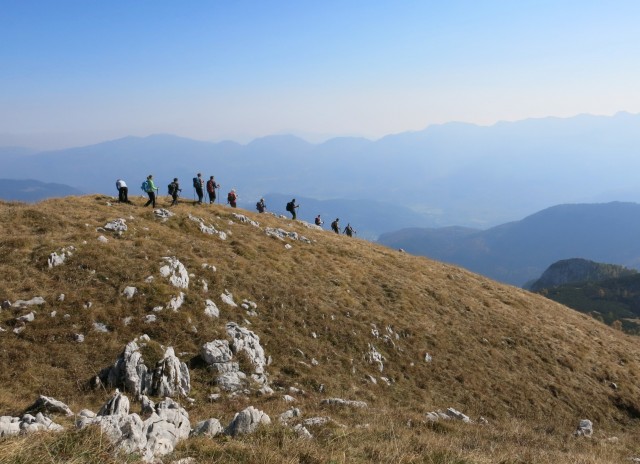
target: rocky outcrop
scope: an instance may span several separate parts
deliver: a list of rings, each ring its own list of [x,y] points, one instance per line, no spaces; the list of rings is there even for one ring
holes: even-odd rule
[[[529,288],[533,291],[540,291],[546,288],[551,288],[567,284],[587,282],[593,282],[637,274],[637,270],[629,269],[623,266],[612,264],[605,264],[579,258],[562,260],[558,261],[547,268],[538,280],[533,283]]]
[[[346,400],[339,398],[329,398],[321,401],[321,404],[324,405],[343,407],[368,408],[367,402],[362,401],[350,400]]]
[[[20,434],[24,434],[47,431],[62,431],[63,427],[53,421],[41,413],[37,413],[35,416],[27,413],[20,417],[0,416],[0,438],[14,436]]]
[[[130,414],[122,409],[119,413],[93,416],[90,412],[80,415],[76,425],[81,428],[93,425],[100,426],[106,437],[121,451],[128,454],[133,453],[139,453],[144,461],[151,462],[157,457],[171,453],[179,441],[188,437],[190,432],[190,425],[188,413],[176,402],[168,398],[155,406],[148,419],[144,420],[137,414]],[[119,398],[119,403],[124,405],[126,397],[118,392],[111,400],[104,405],[101,411],[116,411],[110,405],[115,397]]]
[[[225,431],[218,419],[212,418],[201,422],[197,423],[191,432],[191,436],[206,436],[212,438],[221,434]]]
[[[103,228],[110,231],[117,232],[124,232],[128,230],[128,227],[126,223],[126,220],[122,218],[118,218],[106,224]]]
[[[299,241],[310,244],[312,241],[296,232],[292,232],[286,231],[280,228],[265,228],[265,232],[267,236],[273,237],[279,240],[283,240],[288,239]]]
[[[75,250],[75,246],[69,246],[61,249],[59,253],[55,252],[51,253],[48,258],[48,267],[50,268],[55,267],[61,265],[65,263],[68,257],[72,256]]]
[[[251,378],[260,385],[267,385],[267,379],[265,369],[267,362],[263,347],[261,346],[259,337],[251,331],[233,322],[226,324],[227,335],[231,338],[231,349],[234,354],[244,353],[253,367],[253,373],[251,373]]]
[[[251,406],[236,414],[225,430],[226,434],[234,437],[240,435],[252,434],[260,425],[267,425],[271,423],[270,417],[265,413]]]
[[[188,396],[191,388],[189,371],[186,363],[180,361],[175,355],[173,347],[168,347],[165,352],[164,358],[157,363],[153,376],[152,383],[152,394],[159,396],[166,396],[170,397],[179,396]]]
[[[587,419],[584,419],[580,421],[576,430],[574,433],[574,436],[578,436],[591,437],[593,434],[593,426],[592,421],[591,421]]]
[[[26,410],[31,413],[40,412],[56,413],[63,414],[67,416],[71,416],[74,414],[69,407],[64,403],[53,398],[42,395],[40,395],[36,401]]]

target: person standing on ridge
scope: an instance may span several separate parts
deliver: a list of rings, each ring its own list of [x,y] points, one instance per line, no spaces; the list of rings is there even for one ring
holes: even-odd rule
[[[198,204],[202,204],[202,202],[204,194],[204,181],[202,178],[201,173],[198,173],[196,177],[193,178],[193,186],[198,197],[197,205]]]
[[[117,179],[116,184],[117,189],[119,198],[118,201],[122,203],[131,203],[128,199],[128,188],[124,180],[120,179]]]
[[[266,205],[263,197],[256,203],[256,207],[259,213],[264,213],[266,209]]]
[[[340,234],[339,218],[336,218],[331,224],[331,228],[336,234]]]
[[[237,204],[237,196],[234,188],[228,194],[227,201],[229,205],[233,208],[236,208]]]
[[[322,227],[323,223],[323,222],[320,215],[317,215],[314,221],[316,226]]]
[[[209,198],[209,203],[211,204],[215,203],[216,197],[216,189],[220,187],[215,181],[214,175],[209,177],[211,178],[207,181],[206,186],[207,191]]]
[[[168,194],[172,197],[172,201],[171,206],[174,206],[178,204],[178,200],[179,192],[181,192],[181,188],[179,186],[178,178],[174,178],[172,183],[169,184]]]
[[[155,185],[153,180],[153,176],[149,175],[146,180],[142,185],[142,189],[149,195],[149,199],[145,205],[145,207],[151,205],[154,209],[156,206],[156,191],[158,190]]]
[[[348,223],[344,230],[344,232],[347,236],[352,237],[355,232],[356,234],[356,231],[350,225],[350,223]]]
[[[295,198],[288,202],[286,206],[286,211],[290,212],[292,215],[292,220],[296,220],[296,209],[300,206],[295,204]]]

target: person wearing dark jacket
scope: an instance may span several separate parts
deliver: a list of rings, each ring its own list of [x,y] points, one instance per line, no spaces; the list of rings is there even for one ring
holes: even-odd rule
[[[201,173],[198,173],[196,177],[193,180],[194,188],[198,197],[198,201],[197,202],[198,204],[202,204],[202,202],[204,194],[204,181],[201,176]]]
[[[210,204],[215,203],[216,197],[216,190],[220,187],[215,181],[214,175],[209,177],[211,178],[207,181],[206,188],[209,197],[210,203]]]
[[[336,218],[331,224],[331,228],[336,234],[340,234],[339,218]]]
[[[170,185],[170,194],[172,198],[172,201],[171,206],[174,206],[178,204],[178,200],[179,192],[181,192],[181,188],[179,187],[179,183],[178,178],[174,178],[172,183]]]

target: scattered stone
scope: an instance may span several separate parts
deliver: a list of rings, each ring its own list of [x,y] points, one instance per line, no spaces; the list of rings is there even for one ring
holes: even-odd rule
[[[164,208],[158,208],[160,209],[155,209],[154,212],[155,216],[161,219],[167,219],[174,216],[176,214]]]
[[[22,326],[15,327],[13,330],[14,334],[18,335],[19,334],[24,331],[26,327],[25,325],[20,325]]]
[[[215,266],[214,265],[206,264],[208,263],[203,263],[202,266],[203,269],[208,269],[212,271],[212,272],[216,272],[217,270]]]
[[[236,219],[242,223],[247,223],[257,228],[261,227],[260,226],[259,223],[253,220],[252,220],[246,216],[241,214],[233,213],[232,216]]]
[[[204,314],[210,317],[213,317],[218,318],[219,316],[219,310],[218,308],[213,301],[207,299],[205,303],[206,304],[204,312]]]
[[[267,425],[271,423],[270,417],[265,413],[251,406],[236,414],[231,422],[225,430],[225,434],[229,435],[233,437],[240,435],[252,434],[261,425]]]
[[[311,427],[316,426],[321,426],[326,424],[330,422],[331,420],[330,418],[326,417],[312,417],[314,418],[309,418],[302,421],[302,425]]]
[[[109,331],[107,327],[104,323],[96,322],[93,325],[95,331],[103,333],[108,333]]]
[[[33,405],[26,409],[30,413],[37,412],[41,412],[58,413],[63,414],[67,416],[73,416],[74,414],[68,406],[64,403],[53,398],[42,395],[40,395]]]
[[[223,294],[219,295],[223,302],[230,306],[235,307],[239,306],[234,302],[233,297],[233,296],[229,291],[225,289],[225,291]]]
[[[170,310],[176,311],[181,307],[184,302],[184,298],[185,296],[183,292],[180,292],[178,296],[172,298],[167,305],[166,309],[172,309]]]
[[[30,322],[34,321],[35,317],[35,313],[32,311],[25,315],[18,317],[16,320],[23,323]]]
[[[65,300],[65,295],[66,294],[62,293],[58,296],[57,301],[62,302]]]
[[[285,249],[289,250],[293,248],[292,245],[291,245],[287,243],[287,244],[284,245]]]
[[[426,353],[424,359],[425,362],[427,363],[431,363],[432,361],[432,356],[428,353]]]
[[[574,431],[574,436],[578,436],[591,437],[593,434],[593,425],[591,421],[587,419],[584,419],[580,421],[578,426],[575,432]]]
[[[75,247],[69,246],[61,249],[60,254],[54,252],[49,255],[48,262],[48,267],[50,268],[58,266],[64,264],[67,258],[73,255],[74,250],[75,252]]]
[[[34,297],[29,300],[19,300],[15,301],[12,305],[13,308],[18,308],[37,305],[41,305],[45,304],[45,302],[44,298],[40,297]]]
[[[85,339],[85,337],[83,334],[77,333],[75,334],[74,335],[74,340],[79,343],[83,343]]]
[[[385,360],[384,356],[376,350],[376,349],[372,344],[368,344],[369,350],[365,355],[365,358],[369,364],[377,364],[379,371],[382,372],[384,368],[384,364],[383,363]]]
[[[149,315],[144,316],[143,321],[146,323],[153,323],[157,321],[157,316],[153,314],[149,314]]]
[[[88,302],[85,302],[83,306],[85,310],[86,309],[90,309],[92,306],[92,302],[90,301],[86,301]]]
[[[265,228],[265,234],[269,236],[283,241],[287,238],[298,241],[301,241],[306,243],[311,244],[311,240],[305,237],[300,235],[296,232],[288,232],[282,229],[278,228],[277,229],[271,228]]]
[[[208,282],[206,280],[202,279],[200,281],[201,283],[203,292],[206,293],[208,292]]]
[[[127,298],[127,299],[131,299],[137,293],[137,289],[136,287],[128,286],[124,288],[123,293]]]
[[[222,434],[224,430],[219,420],[214,418],[212,418],[207,420],[199,422],[195,426],[191,432],[191,436],[201,436],[203,435],[212,438]]]
[[[124,318],[123,317],[122,321],[125,326],[129,326],[133,319],[133,317],[132,316],[128,316]]]
[[[127,231],[128,227],[127,228],[126,220],[122,218],[118,218],[106,224],[103,228],[110,231],[117,232],[123,232]]]
[[[146,277],[144,281],[146,282],[144,283],[152,283],[154,280],[154,276],[150,276]]]
[[[321,401],[321,405],[337,406],[344,407],[367,408],[368,404],[364,401],[346,400],[339,398],[329,398]]]
[[[309,439],[313,439],[313,435],[310,433],[308,429],[301,424],[298,424],[293,427],[293,429],[297,434],[300,438]]]
[[[261,385],[267,385],[267,380],[265,370],[267,364],[267,360],[265,356],[264,350],[260,344],[260,339],[255,333],[232,322],[226,324],[227,333],[231,340],[231,348],[234,354],[244,352],[254,368],[254,372],[251,376],[252,379]]]
[[[287,402],[295,402],[296,400],[295,398],[289,395],[284,395],[283,398],[284,401]]]
[[[3,309],[7,309],[12,307],[12,305],[10,301],[8,300],[3,300],[0,306]]]
[[[162,257],[168,264],[160,268],[160,273],[162,277],[169,278],[170,283],[177,288],[188,288],[189,284],[189,278],[187,270],[181,262],[175,257]]]
[[[103,243],[107,243],[108,241],[108,240],[105,236],[101,235],[96,239],[100,242]]]
[[[197,462],[195,458],[191,457],[186,457],[188,458],[184,458],[177,460],[173,461],[169,464],[197,464]]]
[[[289,420],[296,418],[301,417],[302,414],[299,408],[292,408],[280,414],[279,419],[281,423],[286,424],[287,424]]]

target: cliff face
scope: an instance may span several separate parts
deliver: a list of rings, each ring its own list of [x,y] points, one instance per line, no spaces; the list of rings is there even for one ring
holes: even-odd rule
[[[550,288],[573,283],[592,282],[636,274],[637,271],[619,265],[598,263],[593,261],[579,258],[560,260],[553,264],[544,272],[540,278],[531,285],[531,291],[539,291],[546,288]]]

